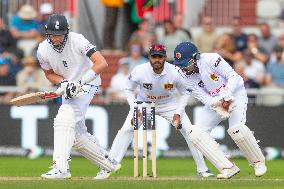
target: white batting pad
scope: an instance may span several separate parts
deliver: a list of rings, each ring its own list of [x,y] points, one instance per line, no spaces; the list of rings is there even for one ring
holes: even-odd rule
[[[57,168],[62,172],[60,173],[67,173],[68,165],[68,159],[70,156],[71,150],[74,143],[75,135],[75,130],[74,132],[75,124],[75,117],[74,112],[71,106],[66,104],[64,104],[59,107],[58,113],[55,119],[54,120],[54,151],[53,158],[56,163]]]
[[[265,158],[263,154],[262,153],[257,141],[253,135],[253,132],[245,125],[243,125],[239,124],[241,125],[236,125],[232,127],[227,130],[228,133],[237,145],[249,162],[252,165],[259,162],[265,162]]]
[[[103,169],[107,171],[111,171],[115,169],[115,165],[112,164],[108,156],[108,153],[98,144],[97,144],[95,140],[92,140],[92,138],[87,136],[87,134],[80,134],[82,135],[76,136],[75,143],[73,147],[74,149],[80,153],[86,158],[97,165],[102,169]]]
[[[224,153],[219,149],[219,145],[218,144],[208,133],[204,131],[199,127],[195,125],[193,125],[188,127],[187,131],[186,131],[190,139],[195,147],[213,164],[220,172],[225,169],[229,169],[233,167],[235,165],[228,159],[227,159]]]

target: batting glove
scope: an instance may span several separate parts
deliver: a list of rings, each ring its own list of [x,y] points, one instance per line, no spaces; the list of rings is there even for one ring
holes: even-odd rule
[[[80,81],[76,82],[68,82],[65,92],[65,98],[68,99],[74,98],[76,96],[82,91],[83,91],[82,86]]]
[[[61,81],[58,85],[58,87],[56,91],[54,92],[59,95],[64,95],[64,94],[66,90],[66,88],[68,84],[68,80],[65,79]]]

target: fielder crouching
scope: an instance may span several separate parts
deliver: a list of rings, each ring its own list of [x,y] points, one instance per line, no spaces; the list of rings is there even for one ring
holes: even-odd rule
[[[53,164],[52,169],[48,172],[41,175],[43,178],[52,179],[62,179],[71,177],[68,161],[72,147],[89,160],[97,165],[108,174],[117,171],[122,166],[108,157],[108,153],[101,147],[95,137],[88,133],[85,123],[85,113],[93,97],[97,92],[101,83],[99,74],[108,67],[106,61],[99,51],[96,51],[96,47],[89,42],[83,35],[72,32],[69,32],[69,27],[66,19],[63,15],[55,14],[49,17],[46,27],[46,33],[47,39],[40,43],[37,53],[38,59],[47,79],[54,84],[60,84],[55,93],[62,95],[62,104],[54,121],[54,141]]]
[[[133,138],[133,126],[130,124],[133,117],[133,112],[135,101],[140,101],[144,102],[148,101],[155,102],[156,108],[156,114],[164,118],[173,124],[177,129],[181,122],[182,126],[180,131],[187,143],[191,151],[197,167],[198,176],[205,177],[213,176],[206,165],[202,155],[193,145],[190,141],[188,136],[189,128],[192,125],[184,110],[189,97],[184,84],[183,86],[183,79],[175,66],[166,62],[166,50],[164,46],[159,44],[155,44],[150,47],[149,54],[150,62],[136,66],[129,76],[125,90],[127,99],[130,106],[130,111],[122,127],[118,132],[113,142],[110,152],[110,157],[115,159],[117,162],[121,162]],[[102,169],[98,174],[98,179],[106,179],[109,175],[104,174]],[[176,89],[181,95],[179,102],[176,97]],[[140,89],[136,97],[135,92],[136,88]]]
[[[255,176],[261,176],[265,174],[267,170],[265,163],[265,158],[251,130],[246,125],[247,96],[243,80],[218,53],[199,53],[197,48],[192,42],[183,42],[176,47],[174,53],[175,60],[173,64],[179,67],[181,72],[186,80],[188,87],[188,91],[191,91],[194,97],[195,97],[205,105],[202,111],[202,117],[197,120],[196,125],[200,126],[203,130],[211,131],[213,127],[217,126],[222,120],[229,119],[229,126],[228,133],[237,145],[255,171]],[[222,173],[217,176],[217,178],[224,179],[232,177],[241,170],[231,162],[225,161],[227,163],[225,166],[224,161],[214,161],[220,157],[206,152],[200,142],[203,140],[202,135],[197,135],[192,137],[192,141],[197,147],[218,169]],[[211,146],[210,142],[208,142],[208,146]],[[213,146],[216,146],[216,141]]]

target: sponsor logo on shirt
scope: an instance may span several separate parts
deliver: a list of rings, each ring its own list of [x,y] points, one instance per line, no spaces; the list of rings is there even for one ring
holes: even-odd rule
[[[198,83],[199,88],[200,87],[204,87],[204,84],[202,80],[199,82]]]
[[[209,91],[208,90],[209,94],[213,95],[218,94],[221,90],[221,89],[225,87],[225,85],[223,82],[220,87],[214,90]]]
[[[154,100],[159,100],[164,99],[170,97],[170,95],[168,95],[156,96],[150,95],[145,96],[149,99]]]
[[[214,66],[217,67],[221,61],[221,57],[219,57],[215,63]]]
[[[192,92],[192,89],[188,88],[186,88],[186,91],[190,93]]]
[[[213,73],[210,75],[211,80],[216,81],[218,81],[218,77],[219,78],[217,74]]]
[[[169,83],[165,83],[164,85],[164,89],[168,89],[169,90],[173,89],[173,84]]]
[[[150,83],[143,83],[143,86],[145,89],[152,90],[152,85],[154,84]]]
[[[93,47],[95,47],[90,43],[86,46],[85,47],[85,52],[87,52]]]

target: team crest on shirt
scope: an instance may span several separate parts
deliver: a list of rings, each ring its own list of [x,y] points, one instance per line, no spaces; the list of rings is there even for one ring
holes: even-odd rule
[[[171,83],[165,83],[164,85],[164,89],[170,90],[174,88],[172,87],[175,86]]]
[[[198,81],[198,86],[203,88],[204,86],[204,84],[202,80],[199,82]]]
[[[151,83],[143,83],[143,86],[145,89],[152,90],[152,88],[153,84]]]
[[[218,77],[219,78],[217,74],[213,73],[210,75],[211,80],[216,81],[218,81]]]
[[[175,55],[176,58],[179,59],[181,58],[181,53],[177,52]]]

